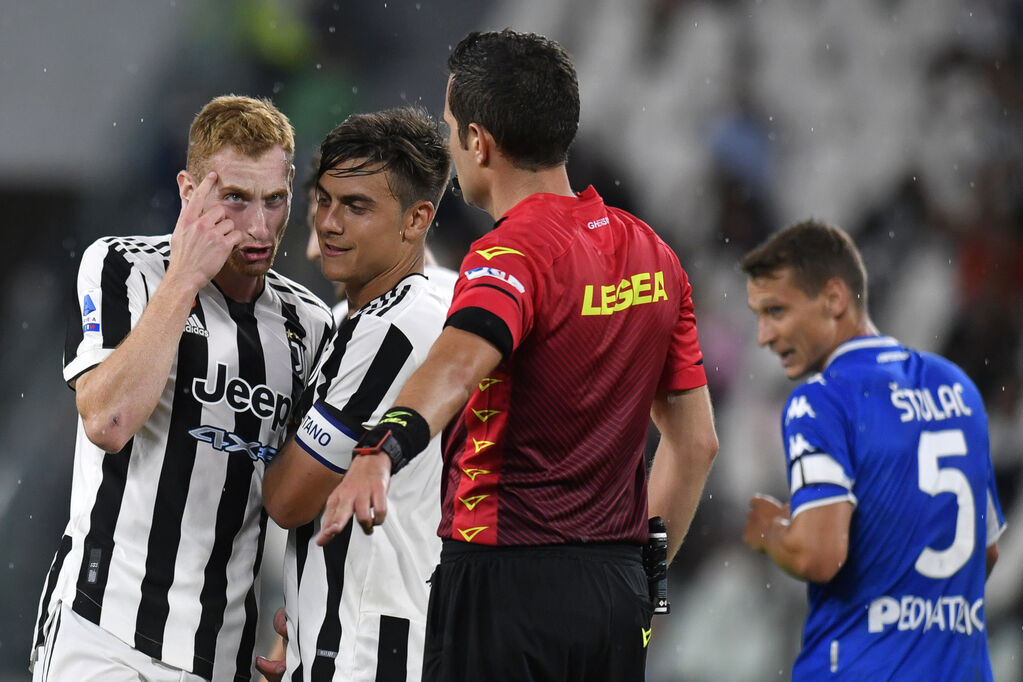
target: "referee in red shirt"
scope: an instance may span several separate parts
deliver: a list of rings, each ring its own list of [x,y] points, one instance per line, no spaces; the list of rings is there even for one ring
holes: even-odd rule
[[[578,126],[579,98],[575,69],[563,48],[544,37],[507,31],[469,34],[451,52],[444,118],[450,128],[450,147],[464,199],[495,217],[495,229],[475,242],[463,261],[444,331],[380,423],[363,437],[348,474],[328,499],[319,542],[326,543],[355,517],[367,532],[385,521],[389,479],[424,448],[432,435],[449,426],[441,494],[442,560],[432,578],[423,680],[450,682],[464,680],[643,680],[653,610],[642,560],[650,516],[664,517],[668,533],[668,559],[674,556],[690,524],[718,446],[688,279],[673,251],[644,222],[604,203],[594,188],[573,192],[564,163]],[[648,481],[643,452],[650,416],[662,435]]]

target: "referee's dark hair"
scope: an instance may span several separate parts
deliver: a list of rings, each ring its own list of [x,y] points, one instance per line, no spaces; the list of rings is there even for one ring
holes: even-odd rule
[[[580,99],[576,72],[568,53],[556,42],[540,35],[521,33],[506,29],[498,32],[472,32],[460,41],[449,56],[448,67],[451,77],[447,106],[458,125],[459,140],[465,148],[468,126],[472,122],[481,125],[492,135],[502,153],[518,167],[529,171],[561,165],[567,161],[569,148],[577,132],[580,112]]]
[[[850,236],[839,228],[813,219],[809,219],[789,226],[776,233],[744,256],[740,264],[742,271],[751,279],[776,276],[783,268],[791,268],[795,285],[809,297],[815,297],[832,277],[840,277],[853,295],[855,303],[862,311],[867,311],[867,273],[859,251]]]
[[[321,144],[317,179],[327,173],[339,177],[343,175],[366,175],[387,171],[389,187],[403,210],[418,201],[427,200],[437,207],[448,184],[450,169],[450,153],[436,120],[422,107],[408,106],[367,113],[353,114],[331,131]],[[336,169],[343,163],[360,160],[361,164],[342,172]]]

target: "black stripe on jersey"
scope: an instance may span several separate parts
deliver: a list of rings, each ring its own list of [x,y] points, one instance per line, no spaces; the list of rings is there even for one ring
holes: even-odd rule
[[[317,521],[311,521],[295,530],[296,568],[297,579],[296,583],[300,591],[306,561],[308,554],[309,543],[317,529]],[[304,662],[300,660],[291,677],[291,682],[303,682],[304,676]],[[296,641],[300,641],[303,621],[295,620],[296,630]]]
[[[295,305],[281,300],[281,312],[285,320],[285,329],[291,353],[292,373],[292,381],[291,396],[294,409],[292,421],[300,420],[311,406],[311,402],[307,405],[303,399],[306,385],[305,377],[315,371],[315,365],[305,368],[301,348],[306,350],[306,356],[312,361],[319,357],[319,352],[311,353],[306,344],[308,336],[307,332],[301,324]]]
[[[321,680],[332,680],[335,668],[335,660],[339,651],[342,632],[339,610],[344,584],[344,570],[347,552],[353,527],[353,520],[349,520],[344,530],[323,548],[326,574],[325,616],[316,640],[316,653],[311,664],[309,679],[313,682]]]
[[[336,331],[330,355],[325,361],[321,371],[321,376],[335,377],[346,350],[357,324],[357,318],[347,318]],[[330,381],[322,381],[316,389],[315,401],[323,401],[330,386]]]
[[[395,381],[413,350],[412,344],[402,331],[392,324],[388,329],[362,381],[344,406],[340,406],[339,419],[357,433],[361,433],[363,424],[380,404]]]
[[[41,598],[36,630],[36,637],[32,648],[36,648],[43,645],[45,638],[45,629],[50,601],[54,591],[57,577],[60,573],[63,563],[72,546],[71,536],[64,534],[56,552],[45,582],[43,594]]]
[[[47,682],[49,681],[49,670],[55,648],[55,643],[61,626],[62,616],[62,609],[58,608],[54,616],[55,621],[52,627],[52,634],[50,640],[51,644],[45,652],[45,661],[41,661],[36,664],[42,666],[42,670],[41,679]]]
[[[99,624],[111,556],[114,544],[113,536],[125,489],[130,456],[134,443],[133,437],[119,453],[104,455],[102,465],[102,477],[90,515],[90,527],[83,543],[83,555],[77,583],[77,593],[72,605],[74,611],[95,624]]]
[[[407,678],[408,638],[410,623],[408,619],[385,615],[381,615],[380,622],[375,682],[404,682]]]
[[[262,561],[268,516],[264,508],[260,508],[259,543],[253,566],[253,580],[247,592],[244,606],[246,617],[245,626],[243,631],[236,662],[235,682],[250,682],[251,678],[250,672],[252,664],[258,618],[258,605],[256,595],[256,586]]]
[[[235,539],[244,522],[254,469],[253,460],[243,451],[223,454],[227,459],[227,468],[224,486],[216,513],[214,543],[204,573],[204,583],[200,598],[202,611],[195,639],[195,672],[208,679],[212,677],[217,637],[221,627],[227,602],[228,567]],[[266,383],[265,361],[253,305],[226,299],[230,316],[237,326],[238,375],[252,387]],[[234,432],[247,441],[259,439],[262,419],[250,410],[236,411]],[[244,672],[246,676],[250,669],[255,636],[255,614],[247,613],[239,659],[245,659]],[[259,542],[262,547],[265,523],[261,523]]]
[[[168,592],[174,580],[175,561],[181,538],[181,525],[195,461],[198,441],[188,434],[188,430],[201,423],[202,406],[192,395],[192,378],[206,376],[209,350],[208,339],[199,334],[181,334],[177,355],[177,365],[170,421],[164,458],[157,489],[147,550],[145,573],[141,586],[141,598],[136,621],[135,648],[153,658],[162,659],[162,643],[169,611]],[[205,316],[201,303],[197,303],[192,311],[205,326]]]
[[[275,271],[271,270],[266,273],[265,278],[266,283],[273,289],[280,292],[288,293],[307,303],[318,306],[329,313],[329,309],[322,300],[318,298],[308,289],[294,282],[285,281]]]
[[[101,274],[102,303],[101,308],[101,330],[103,337],[103,348],[114,349],[127,336],[131,329],[131,323],[127,290],[127,281],[133,267],[119,249],[111,248],[107,253],[104,259]]]

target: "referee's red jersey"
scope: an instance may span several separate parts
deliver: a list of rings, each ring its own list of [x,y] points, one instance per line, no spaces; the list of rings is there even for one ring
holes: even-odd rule
[[[645,542],[647,538],[646,476],[643,455],[652,401],[657,390],[683,390],[706,384],[688,278],[671,249],[642,221],[623,211],[607,206],[591,186],[574,198],[537,193],[513,207],[489,234],[474,242],[462,263],[447,324],[472,331],[496,343],[506,354],[499,366],[481,382],[449,429],[444,455],[440,537],[487,545],[536,545],[578,542]]]

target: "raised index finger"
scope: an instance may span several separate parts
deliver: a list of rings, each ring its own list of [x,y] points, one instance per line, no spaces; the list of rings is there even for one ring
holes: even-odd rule
[[[216,184],[218,178],[216,172],[212,171],[205,176],[201,182],[194,190],[189,199],[183,199],[183,204],[181,213],[181,217],[188,221],[194,220],[198,218],[202,215],[202,208],[205,204],[205,200],[212,191]]]

